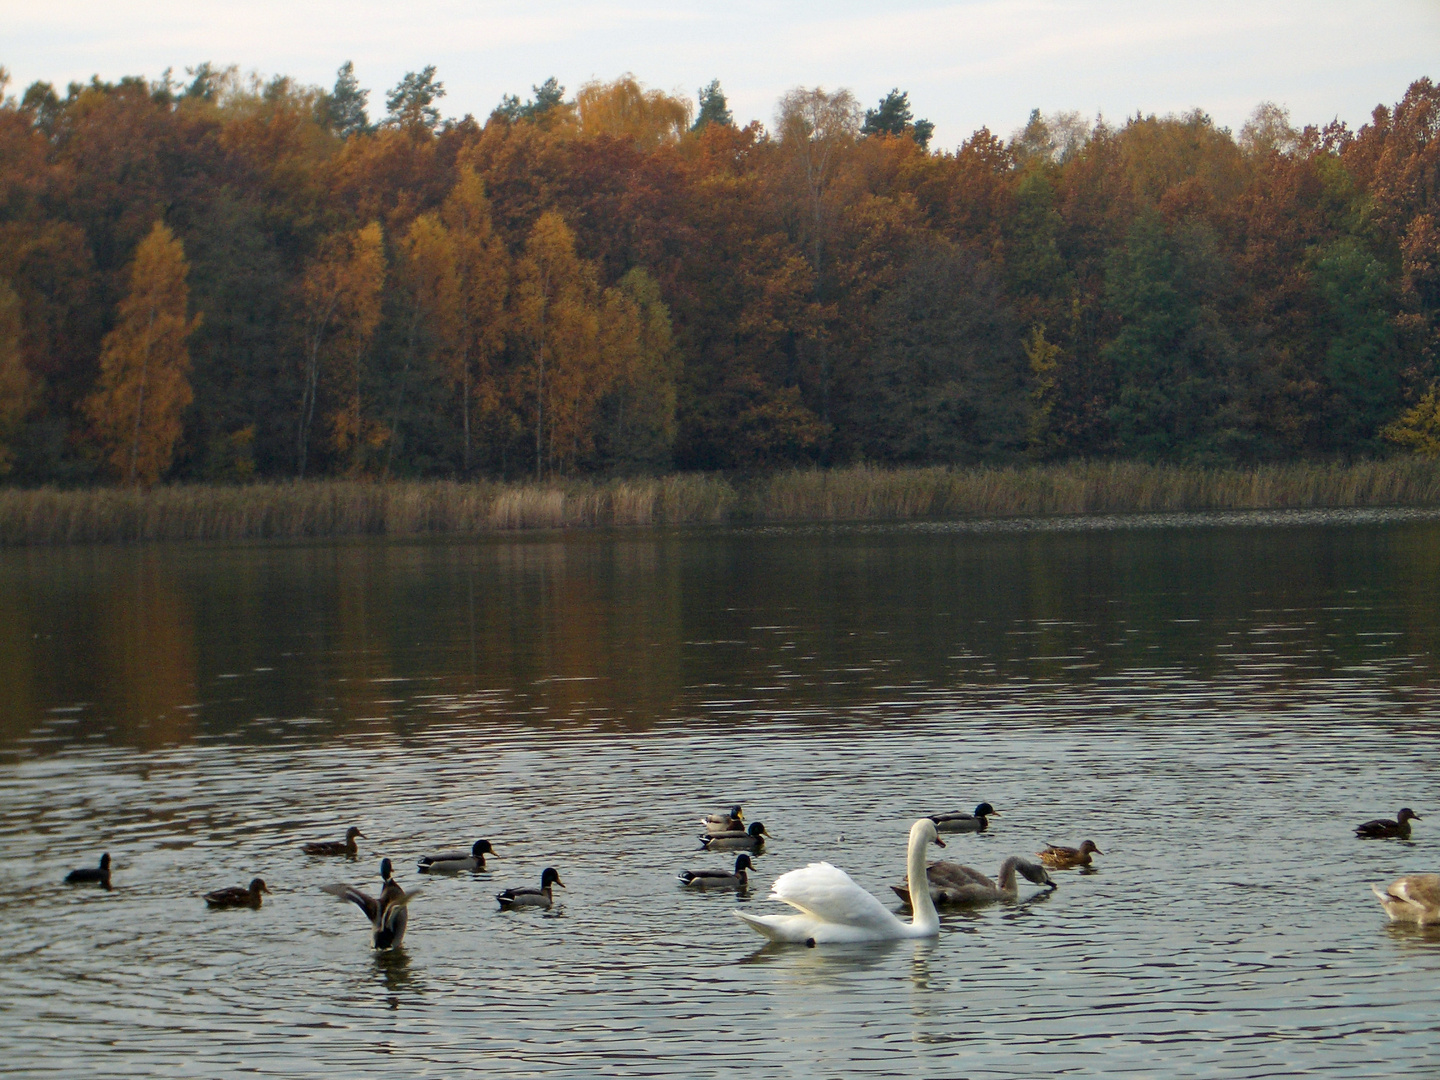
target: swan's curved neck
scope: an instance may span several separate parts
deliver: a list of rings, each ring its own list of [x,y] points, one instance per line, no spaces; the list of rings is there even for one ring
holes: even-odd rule
[[[1002,892],[1017,892],[1017,869],[1020,859],[1016,856],[1010,856],[1002,863],[999,873],[997,885]]]
[[[923,829],[923,822],[917,822],[911,832],[907,854],[907,883],[909,890],[913,915],[910,926],[916,936],[929,936],[938,932],[939,922],[938,913],[931,898],[926,865],[926,857],[928,841]]]

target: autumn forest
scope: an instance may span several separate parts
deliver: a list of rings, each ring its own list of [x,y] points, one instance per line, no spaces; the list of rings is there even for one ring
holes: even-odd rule
[[[7,88],[0,109],[0,479],[25,486],[300,477],[560,477],[858,464],[904,465],[1124,459],[1200,466],[1362,458],[1440,450],[1440,89],[1422,78],[1360,128],[1303,124],[1265,103],[1237,133],[1200,112],[1117,120],[1035,112],[1022,131],[977,131],[954,150],[932,147],[932,129],[899,88],[869,107],[846,91],[797,87],[778,102],[772,126],[734,124],[718,81],[688,101],[625,77],[568,91],[552,79],[501,102],[486,119],[443,117],[444,83],[427,67],[371,100],[346,63],[329,90],[202,65],[177,78]]]

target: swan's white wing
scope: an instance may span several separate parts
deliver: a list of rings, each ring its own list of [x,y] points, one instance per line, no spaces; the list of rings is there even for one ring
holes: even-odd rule
[[[776,879],[770,898],[782,901],[824,922],[893,932],[902,923],[873,896],[859,886],[843,871],[826,862],[819,862],[787,873]]]

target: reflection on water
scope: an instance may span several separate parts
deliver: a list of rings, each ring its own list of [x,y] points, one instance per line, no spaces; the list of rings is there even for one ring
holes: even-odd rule
[[[972,534],[937,528],[767,530],[541,537],[468,543],[0,552],[0,918],[24,931],[0,938],[0,1058],[14,1071],[110,1075],[365,1075],[486,1068],[504,1075],[967,1075],[1386,1075],[1440,1065],[1431,1005],[1440,962],[1440,931],[1388,924],[1367,886],[1440,866],[1435,739],[1440,523],[1367,519],[1347,524]],[[1106,855],[1015,903],[944,914],[938,941],[808,949],[763,944],[730,909],[773,910],[767,886],[781,871],[825,858],[888,903],[914,815],[973,807],[983,797],[1002,810],[985,834],[950,838],[945,857],[990,871],[1006,856],[1093,838]],[[699,817],[739,800],[774,833],[747,894],[684,890],[676,871],[734,863],[698,850]],[[320,887],[344,879],[375,892],[384,855],[415,897],[404,950],[374,954],[364,918]],[[418,878],[413,857],[483,837],[497,849],[485,873]],[[553,911],[500,912],[493,894],[506,885],[533,885],[548,864],[566,880]],[[1356,841],[1352,826],[1407,804],[1422,814],[1411,843]],[[200,894],[260,875],[274,892],[259,911],[208,911]],[[357,860],[305,858],[300,842],[341,835],[353,823],[366,833]],[[113,892],[59,884],[105,849],[115,856]]]

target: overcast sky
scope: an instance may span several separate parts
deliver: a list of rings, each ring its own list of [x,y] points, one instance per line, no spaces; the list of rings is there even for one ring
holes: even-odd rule
[[[362,86],[371,89],[371,117],[384,113],[384,92],[409,71],[434,63],[449,95],[439,103],[445,115],[485,117],[507,91],[527,98],[533,85],[554,74],[570,94],[585,81],[633,72],[643,84],[694,97],[698,87],[718,77],[738,121],[771,122],[778,96],[792,86],[848,87],[868,106],[894,86],[908,91],[915,113],[936,123],[935,148],[953,148],[982,124],[1005,136],[1023,124],[1030,110],[1073,110],[1119,122],[1129,115],[1202,109],[1236,130],[1260,101],[1288,106],[1296,124],[1340,119],[1359,127],[1377,103],[1394,103],[1419,76],[1440,77],[1440,0],[869,0],[704,0],[493,2],[489,0],[60,0],[0,0],[0,64],[10,69],[13,93],[38,79],[56,84],[136,74],[153,77],[205,61],[330,87],[339,64],[352,59]]]

